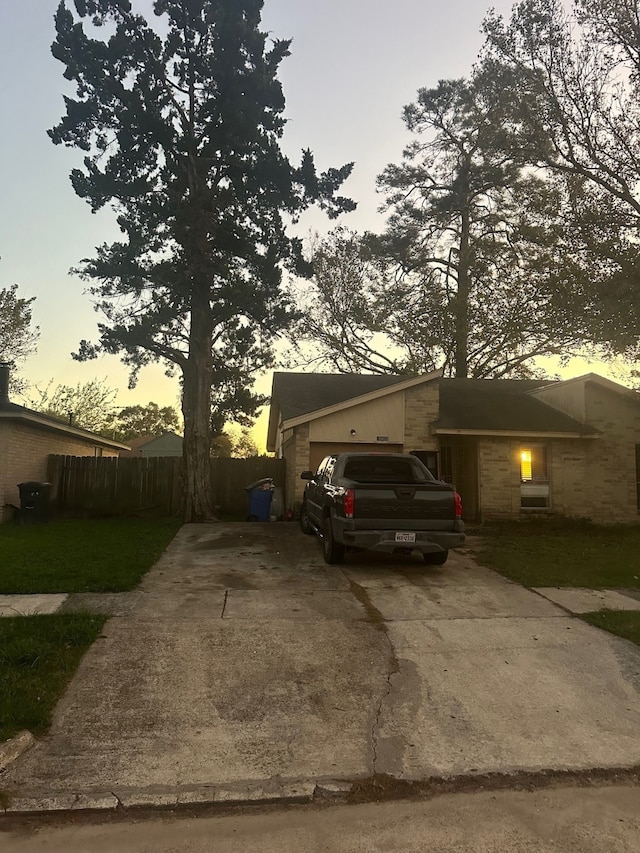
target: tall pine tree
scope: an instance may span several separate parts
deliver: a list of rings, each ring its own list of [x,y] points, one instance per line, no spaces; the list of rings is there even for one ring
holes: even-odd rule
[[[154,0],[155,23],[148,20],[127,0],[75,0],[75,13],[62,1],[57,11],[53,55],[65,65],[64,77],[76,83],[76,96],[65,98],[66,114],[50,134],[53,141],[86,151],[83,168],[72,171],[73,190],[97,211],[109,203],[116,212],[123,239],[98,248],[95,258],[83,260],[80,270],[105,317],[98,343],[81,342],[77,358],[90,358],[99,352],[118,353],[134,372],[150,361],[161,360],[182,373],[187,520],[198,521],[211,517],[209,472],[211,403],[224,408],[225,401],[216,399],[217,376],[241,392],[254,371],[271,363],[271,341],[289,322],[290,306],[281,289],[282,267],[307,274],[299,241],[288,236],[285,223],[316,202],[332,217],[355,206],[335,193],[352,170],[349,165],[317,175],[311,153],[304,150],[299,167],[291,164],[281,151],[285,101],[276,72],[289,51],[289,41],[270,41],[260,28],[263,0]]]

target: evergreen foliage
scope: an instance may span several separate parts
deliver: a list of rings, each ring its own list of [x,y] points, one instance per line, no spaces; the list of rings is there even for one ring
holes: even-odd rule
[[[142,365],[159,359],[182,376],[186,460],[186,519],[203,520],[212,516],[208,483],[211,397],[220,410],[237,407],[237,398],[224,396],[229,389],[248,407],[259,405],[249,392],[255,373],[272,365],[272,341],[289,323],[293,309],[280,287],[283,266],[297,273],[309,274],[299,241],[288,236],[286,225],[315,202],[332,217],[355,206],[336,192],[351,171],[351,165],[317,174],[310,150],[304,151],[299,165],[293,166],[281,151],[285,101],[276,73],[289,51],[289,41],[270,41],[260,27],[263,0],[154,0],[155,22],[146,19],[129,0],[75,0],[75,14],[63,0],[56,14],[57,37],[51,51],[65,66],[64,77],[76,83],[76,97],[65,97],[66,114],[50,134],[54,143],[73,146],[85,152],[83,167],[72,171],[73,189],[96,211],[109,204],[115,211],[123,239],[99,248],[95,257],[83,261],[78,273],[88,282],[104,318],[98,343],[82,342],[76,357],[86,359],[103,352],[119,354],[135,375]]]

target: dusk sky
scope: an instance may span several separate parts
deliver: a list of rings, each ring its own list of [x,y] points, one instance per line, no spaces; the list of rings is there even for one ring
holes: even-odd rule
[[[283,63],[280,76],[287,100],[288,125],[283,148],[295,160],[302,147],[311,147],[320,169],[355,160],[355,170],[343,190],[358,202],[358,210],[340,220],[354,229],[380,225],[374,180],[388,162],[399,161],[407,137],[401,119],[402,106],[412,101],[419,87],[434,87],[440,79],[467,75],[482,44],[481,22],[490,4],[501,14],[508,14],[512,0],[397,0],[393,4],[385,0],[265,0],[263,25],[277,37],[293,38],[292,56]],[[97,316],[82,282],[68,274],[69,268],[94,252],[94,246],[118,237],[110,211],[92,215],[87,204],[74,195],[67,175],[80,161],[82,153],[53,145],[45,133],[63,115],[62,91],[72,93],[62,76],[63,66],[51,57],[50,45],[54,37],[53,16],[58,0],[0,0],[0,112],[3,128],[0,138],[0,287],[18,283],[21,296],[35,296],[34,317],[42,332],[37,355],[31,358],[23,373],[29,381],[45,386],[47,382],[73,384],[98,378],[121,390],[118,401],[121,405],[149,402],[177,405],[178,381],[165,379],[162,367],[145,368],[135,391],[127,391],[127,373],[114,356],[79,365],[69,357],[81,338],[95,339]],[[300,225],[304,234],[311,228],[323,232],[336,225],[320,215],[308,215]],[[134,7],[151,9],[151,0],[134,0]]]

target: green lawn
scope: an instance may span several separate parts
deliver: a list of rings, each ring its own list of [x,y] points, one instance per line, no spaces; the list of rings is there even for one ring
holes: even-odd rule
[[[83,654],[100,634],[106,617],[81,614],[41,615],[0,619],[0,742],[26,728],[36,735],[44,733],[49,727],[52,712],[67,683],[75,671]]]
[[[132,589],[158,558],[179,529],[181,522],[176,519],[132,519],[56,520],[46,524],[22,526],[11,524],[0,525],[0,594],[25,593],[118,592]]]
[[[11,524],[0,525],[0,593],[34,593],[113,592],[131,590],[158,558],[179,529],[181,522],[175,519],[137,519],[63,520],[41,525],[18,526]],[[0,742],[25,728],[37,735],[48,729],[53,708],[76,669],[83,654],[99,635],[107,617],[84,614],[57,614],[25,617],[0,618]]]
[[[473,531],[482,538],[476,556],[478,562],[528,587],[573,587],[595,589],[640,589],[640,526],[603,527],[584,523],[556,520],[546,521],[540,520],[521,522],[487,524]],[[579,616],[591,624],[630,640],[640,645],[640,611],[600,611]]]
[[[476,556],[479,562],[528,587],[557,586],[561,587],[608,588],[640,588],[640,526],[602,527],[585,523],[535,520],[530,522],[522,522],[486,524],[474,531],[480,535],[481,543]]]
[[[640,645],[640,612],[636,611],[611,611],[605,610],[591,613],[582,614],[581,618],[593,625],[622,637]]]

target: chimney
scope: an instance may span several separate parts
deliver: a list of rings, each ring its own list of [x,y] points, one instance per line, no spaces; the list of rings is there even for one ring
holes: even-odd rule
[[[10,403],[9,394],[9,381],[10,363],[0,362],[0,405]]]

